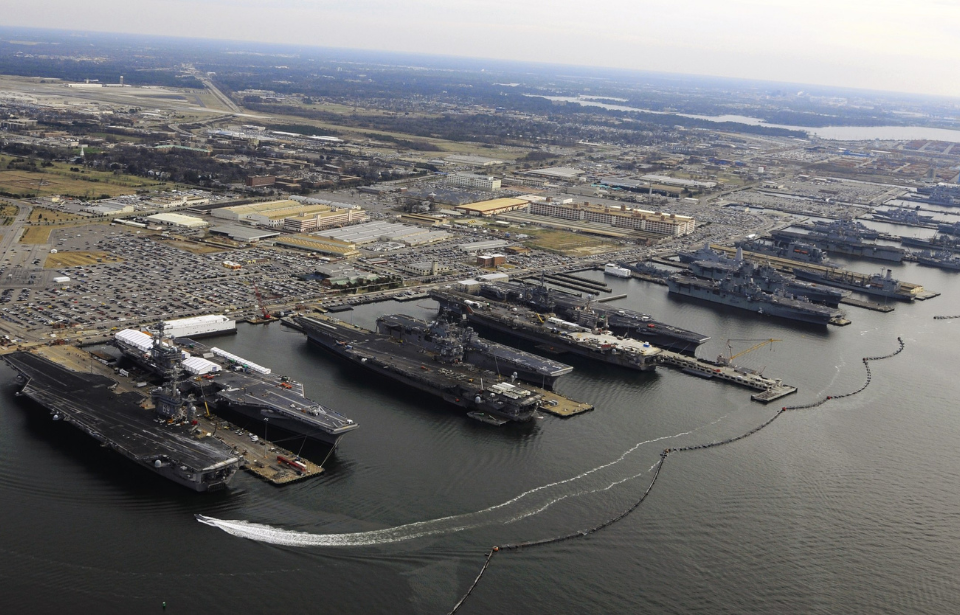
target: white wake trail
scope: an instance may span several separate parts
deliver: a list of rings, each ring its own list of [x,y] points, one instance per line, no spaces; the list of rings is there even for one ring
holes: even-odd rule
[[[569,478],[538,486],[501,503],[474,512],[411,523],[384,529],[363,532],[332,534],[318,534],[278,528],[268,525],[239,520],[226,520],[197,514],[196,518],[199,522],[218,528],[234,536],[271,544],[296,547],[329,546],[362,546],[393,543],[438,534],[453,533],[486,525],[497,519],[487,519],[495,512],[517,503],[545,490],[581,480],[603,470],[619,464],[644,445],[692,434],[696,429],[671,435],[638,442],[621,454],[618,458]],[[644,472],[611,482],[602,488],[580,490],[567,494],[561,494],[544,502],[537,503],[527,510],[518,511],[503,523],[510,523],[539,513],[562,500],[608,490],[619,484],[641,476]]]

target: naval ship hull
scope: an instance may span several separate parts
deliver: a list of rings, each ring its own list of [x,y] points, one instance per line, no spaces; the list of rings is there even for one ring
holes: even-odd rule
[[[862,285],[845,278],[841,275],[833,276],[824,275],[819,273],[800,269],[795,269],[793,273],[798,277],[812,281],[821,284],[829,285],[877,297],[907,301],[913,301],[915,297],[907,293],[900,292],[895,289],[885,288],[878,286]]]
[[[375,347],[382,337],[370,332],[353,331],[335,323],[325,322],[321,324],[311,319],[297,318],[295,322],[310,342],[343,359],[387,378],[439,398],[448,403],[472,412],[487,413],[510,421],[523,422],[531,420],[539,407],[539,400],[532,400],[516,411],[486,397],[479,370],[472,373],[466,368],[451,366],[429,368],[422,362],[425,358],[412,359]],[[446,377],[443,371],[460,374],[461,379]],[[363,339],[358,342],[354,338],[350,344],[347,340],[358,336]],[[487,373],[492,379],[496,379],[495,374]]]
[[[154,420],[151,413],[139,407],[145,398],[135,393],[114,394],[112,387],[117,383],[104,376],[74,372],[39,356],[20,351],[4,358],[25,383],[19,394],[29,399],[131,461],[167,479],[197,492],[209,492],[225,489],[238,469],[240,461],[229,447],[212,438],[198,439],[181,427],[161,425]]]
[[[805,310],[767,300],[754,300],[749,297],[736,294],[717,288],[690,282],[668,279],[667,283],[670,292],[675,294],[752,312],[760,315],[776,317],[818,325],[828,325],[835,315],[827,311]]]

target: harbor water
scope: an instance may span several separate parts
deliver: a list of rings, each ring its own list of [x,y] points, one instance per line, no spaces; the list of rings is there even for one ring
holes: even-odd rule
[[[655,373],[629,372],[561,355],[577,369],[557,383],[558,392],[596,405],[595,411],[566,420],[546,415],[528,424],[496,427],[468,419],[456,409],[341,362],[281,325],[241,326],[238,334],[209,342],[304,383],[307,395],[357,420],[361,429],[345,436],[320,477],[277,488],[241,472],[228,492],[199,496],[136,466],[19,397],[11,369],[0,369],[0,605],[6,613],[152,613],[193,613],[446,613],[474,580],[491,545],[543,538],[591,527],[631,505],[646,490],[661,450],[740,435],[770,418],[779,408],[861,388],[866,376],[861,357],[888,355],[904,340],[902,354],[871,364],[872,382],[863,393],[807,410],[789,412],[755,435],[726,446],[669,456],[649,497],[628,517],[596,534],[563,543],[502,554],[495,559],[460,613],[946,613],[960,608],[960,493],[959,320],[933,320],[935,315],[960,315],[960,274],[905,263],[893,266],[894,276],[943,293],[930,301],[899,305],[888,314],[847,307],[850,326],[824,328],[793,323],[668,295],[666,287],[587,272],[628,297],[607,304],[642,310],[670,323],[712,336],[697,354],[707,357],[740,352],[766,338],[781,339],[735,360],[799,388],[799,393],[769,406],[750,401],[750,390],[661,368]],[[402,312],[427,319],[435,313],[431,301],[366,305],[338,317],[371,328],[380,313]],[[880,265],[836,258],[851,269],[873,273]],[[308,444],[302,451],[321,462],[326,451]],[[281,445],[297,451],[301,441],[292,438]],[[246,424],[262,436],[265,426]]]

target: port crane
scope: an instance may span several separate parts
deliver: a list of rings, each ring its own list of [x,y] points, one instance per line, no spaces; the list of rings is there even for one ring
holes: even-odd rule
[[[726,365],[730,365],[734,359],[749,353],[766,345],[784,340],[769,338],[767,339],[728,339],[726,343],[728,351],[728,356],[719,355],[716,362]],[[759,342],[740,352],[733,354],[733,348],[730,342]]]
[[[267,321],[274,319],[267,309],[265,305],[263,297],[257,285],[254,283],[254,294],[259,308],[262,314],[263,320]]]

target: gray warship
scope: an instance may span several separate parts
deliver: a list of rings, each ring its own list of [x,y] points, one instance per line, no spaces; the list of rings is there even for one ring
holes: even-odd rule
[[[909,302],[915,300],[915,295],[905,290],[899,280],[892,278],[892,271],[887,269],[885,273],[873,274],[869,276],[854,275],[849,272],[821,272],[798,269],[794,269],[793,273],[798,277],[815,282],[883,298],[890,298]]]
[[[905,252],[900,248],[873,243],[880,236],[880,232],[869,228],[857,221],[836,220],[834,221],[815,221],[809,226],[810,232],[806,234],[783,230],[773,231],[772,236],[778,239],[800,239],[814,244],[828,252],[884,261],[901,262]]]
[[[272,370],[215,347],[208,348],[189,338],[180,338],[176,344],[171,340],[164,341],[161,334],[152,337],[135,330],[122,330],[115,335],[114,342],[124,355],[141,367],[169,381],[178,380],[181,391],[197,396],[201,403],[212,402],[217,409],[227,409],[258,421],[268,420],[271,428],[277,427],[327,444],[336,445],[343,435],[358,428],[357,423],[341,414],[307,398],[302,384],[286,377],[272,374]]]
[[[420,347],[434,354],[454,356],[466,363],[500,374],[511,376],[547,388],[552,388],[558,378],[571,372],[573,367],[555,360],[545,358],[481,338],[471,327],[463,327],[441,320],[428,323],[403,314],[382,316],[377,319],[377,331],[405,343]]]
[[[926,266],[955,271],[960,271],[960,256],[948,251],[936,251],[924,250],[913,254],[919,264]]]
[[[549,289],[544,285],[530,285],[511,283],[481,284],[480,293],[483,297],[497,301],[511,303],[529,308],[543,314],[555,314],[559,317],[591,329],[599,328],[609,330],[618,335],[627,336],[647,342],[653,346],[692,355],[698,347],[711,338],[705,335],[668,324],[643,313],[623,308],[608,307],[591,299]]]
[[[830,263],[826,253],[817,246],[797,240],[783,239],[779,240],[771,239],[770,240],[758,238],[736,242],[735,246],[747,252],[825,266],[835,266]],[[682,262],[686,262],[682,253],[680,257]]]
[[[758,285],[749,280],[736,280],[729,276],[719,280],[706,280],[685,274],[676,274],[667,279],[667,284],[671,293],[747,310],[758,314],[815,324],[826,325],[839,320],[844,315],[840,310],[813,303],[806,299],[799,298],[780,292],[772,294],[764,292]]]
[[[534,418],[543,400],[543,395],[530,388],[500,378],[497,373],[463,363],[462,346],[455,342],[440,352],[428,352],[425,348],[400,341],[395,338],[357,327],[332,318],[320,317],[293,316],[292,322],[314,343],[339,357],[387,378],[437,397],[451,404],[469,411],[474,418],[491,417],[504,421],[526,422]]]
[[[229,446],[199,430],[191,419],[197,412],[197,406],[181,394],[174,379],[152,390],[148,397],[133,391],[117,392],[118,382],[104,375],[76,372],[46,358],[27,352],[18,352],[3,357],[24,384],[18,393],[47,409],[54,419],[71,424],[112,450],[163,477],[198,492],[218,491],[226,488],[239,467],[240,459]]]
[[[748,282],[755,283],[764,292],[774,294],[778,293],[800,297],[804,297],[813,302],[836,307],[847,294],[837,289],[799,280],[785,275],[768,265],[756,263],[744,258],[742,248],[738,248],[734,259],[706,247],[694,253],[700,258],[690,263],[690,271],[696,276],[712,280],[720,280],[728,277],[737,283]]]

